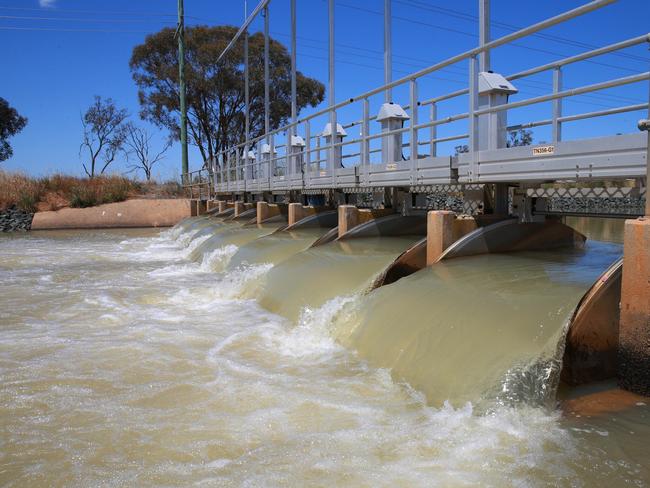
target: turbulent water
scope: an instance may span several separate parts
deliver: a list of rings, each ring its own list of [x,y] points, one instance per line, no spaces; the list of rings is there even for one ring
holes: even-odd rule
[[[166,231],[75,231],[36,233],[0,238],[0,486],[496,486],[645,486],[650,480],[646,446],[650,435],[648,407],[640,400],[621,413],[565,414],[535,393],[541,387],[554,389],[550,373],[567,313],[593,277],[621,252],[615,245],[602,245],[565,257],[533,254],[474,258],[423,271],[367,295],[363,294],[374,276],[413,240],[407,239],[359,240],[306,249],[320,234],[319,230],[272,235],[273,227],[248,227],[198,218]]]

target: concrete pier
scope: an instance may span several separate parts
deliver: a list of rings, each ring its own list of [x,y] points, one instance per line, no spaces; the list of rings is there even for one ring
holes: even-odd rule
[[[208,201],[202,200],[195,199],[197,200],[192,200],[192,216],[199,216],[205,214],[207,211],[207,202]]]
[[[442,254],[455,240],[453,231],[455,216],[454,212],[450,211],[429,211],[427,215],[427,239],[426,260],[427,266],[434,264]]]
[[[316,209],[313,207],[306,207],[299,203],[290,203],[288,206],[288,226],[292,226],[297,222],[310,215],[316,214]]]
[[[359,210],[356,206],[352,205],[340,205],[338,208],[338,236],[340,237],[347,232],[360,224],[359,216]]]
[[[282,212],[280,206],[277,204],[270,204],[262,201],[257,203],[257,223],[260,224],[266,220],[272,217],[280,215]]]
[[[340,205],[338,208],[338,236],[339,238],[354,228],[369,221],[390,215],[396,214],[393,208],[378,209],[360,209],[353,205]]]
[[[627,220],[625,224],[623,269],[621,293],[618,362],[618,381],[620,386],[630,391],[650,397],[650,218],[646,217],[635,220]]]

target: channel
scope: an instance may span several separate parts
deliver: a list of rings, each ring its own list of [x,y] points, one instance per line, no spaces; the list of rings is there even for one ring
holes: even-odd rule
[[[609,402],[633,402],[630,408],[609,411],[585,401],[601,387],[568,388],[558,383],[567,324],[585,291],[622,252],[620,243],[599,241],[597,232],[582,250],[507,253],[460,258],[426,268],[373,291],[373,280],[420,236],[364,237],[312,246],[328,229],[317,228],[282,231],[283,225],[230,221],[204,216],[187,219],[170,230],[47,231],[0,238],[0,269],[3,294],[0,335],[2,458],[1,480],[13,480],[9,486],[111,485],[164,486],[187,484],[216,486],[619,486],[626,483],[643,487],[650,479],[645,442],[650,432],[648,404],[623,396]]]

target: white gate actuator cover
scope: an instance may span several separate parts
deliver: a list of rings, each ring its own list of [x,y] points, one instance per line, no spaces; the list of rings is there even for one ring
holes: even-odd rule
[[[518,89],[507,80],[501,74],[492,72],[479,72],[479,94],[493,93],[512,94],[517,93]]]
[[[303,138],[300,136],[294,135],[292,136],[291,137],[291,146],[294,147],[303,147],[305,146],[305,142]]]
[[[331,134],[331,123],[327,122],[321,136],[326,137],[330,136]],[[340,136],[347,136],[347,133],[343,128],[341,124],[337,123],[337,135]]]
[[[271,148],[269,144],[265,143],[261,145],[261,151],[259,151],[263,154],[270,154],[271,152]],[[277,152],[278,151],[274,150],[274,154],[277,154]]]
[[[376,121],[380,122],[391,119],[404,120],[410,119],[409,115],[406,112],[400,105],[391,102],[389,103],[385,103],[381,105]]]

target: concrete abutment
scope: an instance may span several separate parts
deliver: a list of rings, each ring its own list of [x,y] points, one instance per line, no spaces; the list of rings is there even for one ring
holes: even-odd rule
[[[650,218],[646,217],[635,220],[627,220],[625,224],[624,239],[624,253],[621,292],[618,361],[618,382],[621,387],[638,394],[650,396]]]

